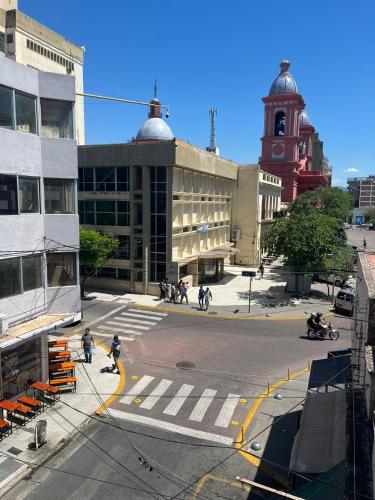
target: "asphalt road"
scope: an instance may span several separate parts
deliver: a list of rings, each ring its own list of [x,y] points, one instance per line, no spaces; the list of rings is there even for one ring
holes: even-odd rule
[[[82,498],[89,499],[114,498],[138,499],[157,498],[172,498],[215,466],[211,473],[212,477],[197,498],[246,498],[246,494],[231,483],[237,475],[256,475],[246,461],[237,453],[220,465],[233,451],[226,449],[234,439],[254,400],[264,389],[268,381],[272,382],[285,377],[289,367],[291,373],[307,366],[309,360],[326,356],[330,349],[350,346],[350,319],[338,316],[331,318],[342,333],[338,342],[307,340],[305,320],[227,320],[218,318],[159,312],[158,316],[151,312],[115,303],[106,304],[98,303],[90,308],[90,313],[86,315],[97,338],[109,344],[113,332],[122,336],[122,356],[126,369],[126,384],[121,396],[112,404],[107,422],[114,422],[127,431],[122,431],[102,423],[94,423],[88,427],[80,438],[47,464],[78,475],[67,474],[41,469],[10,494],[18,498],[66,500]],[[139,463],[138,456],[144,457],[155,469],[151,472]],[[177,498],[194,498],[192,488]],[[305,393],[294,393],[291,398],[303,398]],[[122,334],[124,320],[127,324],[126,333]]]

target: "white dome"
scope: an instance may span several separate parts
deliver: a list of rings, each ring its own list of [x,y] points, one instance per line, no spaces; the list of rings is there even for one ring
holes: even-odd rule
[[[307,126],[307,125],[312,126],[310,118],[308,114],[304,109],[300,114],[299,117],[299,121],[300,127]]]
[[[170,128],[162,118],[152,117],[147,120],[140,128],[136,136],[136,140],[174,140],[174,135]]]
[[[293,77],[288,71],[290,65],[289,61],[283,60],[280,64],[281,69],[280,73],[276,78],[273,83],[270,90],[269,95],[281,94],[286,93],[298,93],[297,85]]]

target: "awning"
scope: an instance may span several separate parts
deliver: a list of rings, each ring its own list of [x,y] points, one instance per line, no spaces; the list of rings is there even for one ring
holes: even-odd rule
[[[344,355],[342,356],[333,357],[325,359],[314,360],[312,363],[308,385],[308,389],[317,388],[323,386],[332,386],[343,385],[351,382],[351,371],[350,367],[351,363],[351,355]]]
[[[295,472],[311,474],[321,474],[326,472],[336,465],[344,460],[346,455],[346,390],[339,390],[326,393],[309,393],[306,399],[303,411],[299,430],[294,441],[289,468],[291,472]]]
[[[235,248],[227,246],[224,246],[220,247],[216,247],[201,253],[198,257],[200,259],[225,258],[226,258],[238,252],[239,252],[239,250]]]
[[[320,475],[314,480],[308,483],[294,492],[297,495],[307,500],[342,500],[345,487],[345,482],[346,462],[343,461],[324,474]]]

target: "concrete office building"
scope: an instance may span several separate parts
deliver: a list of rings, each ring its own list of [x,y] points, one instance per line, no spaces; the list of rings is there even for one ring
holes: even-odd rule
[[[249,266],[258,266],[262,257],[261,241],[262,235],[273,221],[274,213],[280,211],[281,197],[282,187],[280,178],[261,170],[259,165],[241,165],[239,167],[236,188],[233,194],[232,240],[235,241],[235,248],[239,251],[234,258],[234,263]]]
[[[213,153],[202,150],[175,138],[171,130],[162,118],[158,98],[151,99],[149,117],[131,143],[84,146],[79,147],[79,204],[80,222],[86,227],[117,235],[121,243],[119,251],[90,281],[91,285],[121,289],[139,293],[158,293],[158,282],[166,277],[175,282],[182,277],[192,286],[200,282],[217,281],[223,274],[224,262],[233,252],[231,240],[232,194],[236,185],[238,167],[236,163],[223,159]]]
[[[354,202],[354,208],[352,218],[352,224],[364,224],[368,210],[375,208],[375,176],[366,177],[352,178],[347,179],[347,186],[348,193],[352,195]]]
[[[18,10],[18,0],[0,0],[0,57],[3,55],[15,61],[39,70],[63,74],[70,74],[75,76],[75,89],[77,93],[83,93],[83,69],[84,49],[72,43],[62,36],[51,30]],[[77,96],[75,107],[76,140],[80,144],[84,144],[85,140],[84,131],[84,110],[83,97]]]
[[[31,380],[40,379],[46,380],[48,376],[47,334],[55,328],[81,319],[78,252],[79,240],[79,228],[76,193],[77,165],[77,150],[74,121],[75,83],[73,76],[42,72],[2,57],[0,63],[0,262],[0,398],[11,396],[24,389],[24,384]]]

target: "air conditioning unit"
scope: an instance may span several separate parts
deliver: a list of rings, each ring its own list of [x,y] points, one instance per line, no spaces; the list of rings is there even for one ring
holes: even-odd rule
[[[232,229],[232,235],[231,240],[234,242],[238,242],[240,239],[240,229]]]
[[[9,327],[9,321],[7,315],[3,314],[0,314],[0,337],[6,335]]]

